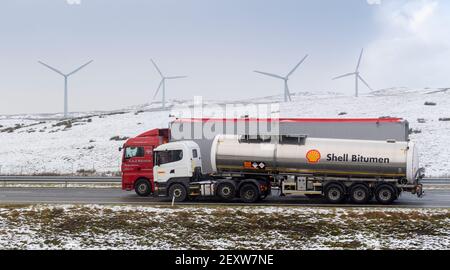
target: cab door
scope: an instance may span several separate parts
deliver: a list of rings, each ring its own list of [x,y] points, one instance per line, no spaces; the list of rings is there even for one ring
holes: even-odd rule
[[[190,161],[190,158],[188,157],[186,152],[182,150],[166,150],[164,151],[159,151],[155,152],[155,162],[156,162],[153,173],[155,181],[160,182],[167,182],[170,178],[185,177],[191,177],[193,174],[189,174],[190,164],[185,161]]]
[[[127,176],[135,179],[139,177],[152,177],[153,165],[153,157],[152,152],[153,148],[146,146],[128,146],[124,149],[124,153],[122,166],[122,170]]]
[[[195,168],[202,168],[202,163],[200,149],[198,148],[192,148],[191,150],[192,154],[191,161],[191,169],[193,173],[195,170]]]

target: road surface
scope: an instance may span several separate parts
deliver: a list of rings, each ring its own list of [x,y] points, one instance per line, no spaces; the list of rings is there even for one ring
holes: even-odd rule
[[[115,188],[27,188],[21,187],[19,188],[0,188],[0,204],[29,204],[46,203],[69,204],[124,204],[147,205],[167,205],[171,203],[170,199],[165,198],[139,197],[133,192],[128,192]],[[450,208],[450,189],[433,189],[426,190],[426,194],[422,199],[408,193],[404,193],[391,207],[434,208]],[[262,202],[254,205],[285,205],[328,206],[324,200],[311,200],[301,196],[289,197],[281,197],[274,195],[267,198]],[[223,202],[210,199],[204,199],[193,202],[196,204],[210,205],[211,204],[223,204]],[[375,207],[379,206],[374,202],[366,206]],[[242,205],[237,201],[228,204],[233,205]],[[192,203],[182,203],[184,204],[193,204]],[[341,207],[346,205],[337,205]]]

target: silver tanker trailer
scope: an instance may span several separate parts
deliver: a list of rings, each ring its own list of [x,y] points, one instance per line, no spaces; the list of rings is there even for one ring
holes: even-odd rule
[[[201,196],[216,196],[227,201],[238,197],[245,202],[253,203],[271,194],[273,187],[278,187],[280,196],[295,195],[305,195],[309,197],[324,197],[331,203],[342,203],[348,200],[356,204],[365,204],[374,198],[381,204],[390,204],[396,200],[402,192],[410,192],[420,197],[423,193],[420,181],[423,176],[423,171],[419,166],[418,151],[414,143],[391,140],[382,141],[314,138],[304,136],[216,135],[209,151],[212,173],[203,174],[200,146],[193,141],[179,141],[162,145],[154,150],[155,162],[154,175],[156,190],[160,195],[172,197],[178,201]]]
[[[211,148],[215,136],[223,134],[232,135],[282,135],[303,134],[313,138],[325,138],[359,140],[377,140],[384,141],[388,140],[405,141],[409,141],[409,133],[410,129],[408,121],[398,118],[365,118],[345,119],[325,118],[321,119],[315,118],[293,118],[253,119],[249,118],[227,119],[200,118],[196,119],[176,119],[169,124],[170,134],[170,142],[179,141],[192,140],[198,144],[203,154],[202,165],[203,172],[208,174],[212,173],[212,169],[209,152]]]

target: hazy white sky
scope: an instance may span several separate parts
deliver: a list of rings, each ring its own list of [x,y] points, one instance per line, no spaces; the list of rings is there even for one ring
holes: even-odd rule
[[[292,91],[337,91],[351,95],[355,89],[351,78],[331,82],[333,76],[353,71],[361,48],[367,48],[361,67],[362,76],[376,89],[398,86],[421,87],[450,87],[450,1],[440,0],[304,0],[153,0],[81,0],[79,4],[71,4],[66,0],[4,0],[0,4],[0,114],[43,112],[60,112],[63,108],[63,78],[36,63],[41,60],[68,72],[92,58],[95,62],[69,79],[70,111],[115,109],[151,101],[160,79],[149,59],[154,58],[166,75],[189,75],[187,79],[167,82],[168,98],[191,98],[195,95],[202,95],[206,98],[230,99],[269,95],[281,93],[282,82],[253,73],[255,69],[286,75],[305,54],[311,55],[301,68],[291,77],[290,86]]]

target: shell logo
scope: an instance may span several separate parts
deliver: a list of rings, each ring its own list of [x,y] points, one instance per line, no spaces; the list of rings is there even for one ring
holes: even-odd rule
[[[306,158],[308,162],[313,164],[318,163],[321,157],[321,155],[319,151],[317,150],[311,150],[306,153]]]

